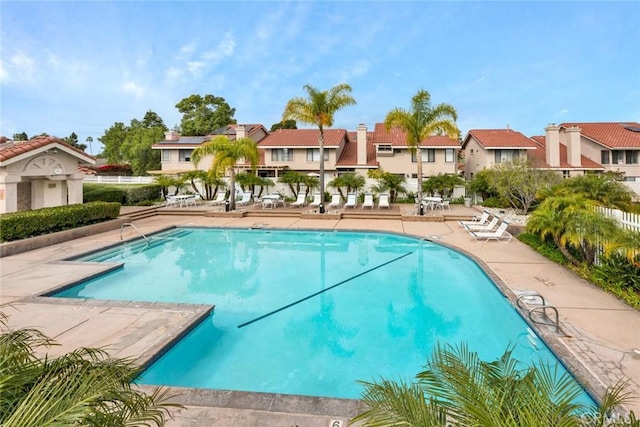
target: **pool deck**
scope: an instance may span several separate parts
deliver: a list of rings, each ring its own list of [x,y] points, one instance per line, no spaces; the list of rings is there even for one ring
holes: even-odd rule
[[[351,230],[387,231],[434,240],[473,256],[513,301],[513,290],[536,290],[559,310],[561,331],[556,334],[546,327],[537,328],[556,352],[562,356],[582,380],[587,379],[594,390],[612,385],[621,378],[629,380],[629,391],[636,392],[636,399],[628,408],[640,412],[640,313],[563,267],[549,261],[516,239],[506,244],[494,242],[477,243],[452,220],[428,222],[404,220],[399,216],[380,217],[362,218],[323,219],[298,216],[279,216],[276,209],[272,216],[216,217],[186,210],[174,215],[168,212],[133,221],[145,235],[168,227],[183,225],[209,227]],[[211,307],[204,305],[136,303],[74,299],[54,299],[37,296],[104,271],[105,265],[70,262],[63,259],[120,242],[121,230],[117,229],[0,258],[0,304],[11,304],[2,308],[12,328],[30,327],[39,329],[62,345],[49,349],[50,354],[57,355],[81,346],[104,347],[115,357],[132,357],[141,363],[149,362],[169,342],[182,336],[188,328],[208,313]],[[239,392],[175,389],[187,409],[176,411],[167,426],[305,426],[309,427],[348,426],[348,420],[362,408],[358,400],[320,398]],[[475,209],[456,206],[456,214],[471,216]],[[135,230],[126,227],[122,235],[126,239],[137,238]]]

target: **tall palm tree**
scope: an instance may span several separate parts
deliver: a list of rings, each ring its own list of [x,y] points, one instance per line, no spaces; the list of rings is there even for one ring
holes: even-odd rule
[[[453,139],[458,140],[459,130],[455,123],[457,119],[457,112],[452,105],[444,103],[432,106],[429,92],[425,90],[419,90],[412,98],[410,110],[395,108],[388,113],[385,119],[385,126],[388,130],[395,127],[402,129],[407,135],[407,141],[412,152],[416,152],[418,188],[418,200],[422,200],[423,193],[422,182],[422,162],[421,143],[430,135],[446,135]]]
[[[352,90],[351,86],[347,84],[339,84],[326,91],[321,91],[310,85],[305,85],[304,88],[308,94],[308,98],[297,97],[290,100],[285,107],[282,120],[295,120],[300,122],[318,126],[319,130],[319,154],[320,162],[319,167],[320,192],[324,199],[325,184],[324,179],[324,128],[333,126],[335,112],[347,106],[356,104],[355,100],[350,94]],[[320,214],[325,212],[324,203],[321,203],[319,209]]]
[[[242,160],[249,163],[254,171],[259,161],[259,155],[256,142],[249,138],[240,138],[231,142],[227,136],[220,135],[196,148],[192,154],[192,161],[196,166],[204,156],[210,155],[214,156],[210,169],[215,172],[227,171],[230,178],[229,183],[230,191],[229,204],[230,210],[235,210],[235,169],[237,164]]]

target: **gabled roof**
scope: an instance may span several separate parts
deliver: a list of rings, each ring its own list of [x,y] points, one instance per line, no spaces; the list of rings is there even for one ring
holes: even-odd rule
[[[56,137],[50,136],[39,136],[27,141],[12,141],[5,138],[0,141],[5,141],[0,144],[0,165],[4,166],[8,163],[11,163],[27,156],[27,153],[37,154],[51,148],[56,148],[73,156],[86,163],[95,164],[95,157],[87,154],[81,150]]]
[[[463,149],[466,145],[472,136],[484,149],[533,149],[537,148],[535,142],[519,132],[509,129],[471,129],[467,134],[463,143]]]
[[[214,131],[212,134],[203,136],[180,136],[176,139],[172,140],[166,140],[153,144],[152,148],[159,149],[177,148],[178,149],[193,149],[198,147],[203,143],[212,139],[217,136],[224,135],[228,137],[232,141],[236,139],[237,124],[231,124]],[[255,134],[261,130],[263,130],[266,135],[268,132],[262,124],[244,124],[245,128],[246,136],[250,138]]]
[[[589,170],[605,170],[605,168],[600,164],[582,155],[581,156],[581,166],[570,165],[568,162],[567,146],[563,144],[559,144],[560,153],[560,165],[556,167],[550,166],[546,161],[546,136],[534,136],[530,138],[538,145],[534,151],[527,152],[527,156],[535,162],[536,167],[544,169],[566,169]]]
[[[278,129],[257,143],[260,148],[285,148],[318,147],[319,129]],[[338,148],[347,138],[347,131],[343,129],[324,129],[324,147]]]
[[[388,131],[383,123],[376,123],[372,137],[373,144],[389,144],[396,147],[408,147],[406,132],[398,128],[392,128]],[[460,148],[460,144],[457,141],[446,136],[429,136],[420,144],[424,148]]]
[[[563,123],[559,125],[565,129],[573,126],[581,128],[581,135],[590,139],[610,149],[623,148],[640,148],[640,123],[636,122],[598,122],[594,123]]]
[[[373,132],[367,132],[366,155],[367,162],[363,165],[357,163],[357,132],[348,131],[349,138],[343,149],[339,158],[336,163],[336,167],[351,167],[366,166],[374,168],[378,166],[378,162],[376,159],[376,148],[372,141],[372,136]]]

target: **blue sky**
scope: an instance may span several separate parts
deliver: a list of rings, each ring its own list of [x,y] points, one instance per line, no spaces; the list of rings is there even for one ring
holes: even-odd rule
[[[211,1],[76,1],[0,1],[0,134],[10,137],[19,132],[35,135],[44,132],[64,138],[75,131],[83,143],[89,135],[94,138],[93,153],[99,151],[97,140],[113,123],[141,119],[149,109],[159,114],[169,128],[180,123],[181,116],[174,105],[191,94],[222,96],[235,109],[238,123],[262,123],[268,128],[279,120],[288,99],[304,95],[303,85],[309,84],[325,90],[340,82],[350,84],[358,104],[336,113],[334,126],[354,130],[360,122],[372,128],[393,107],[408,108],[411,96],[420,88],[430,91],[433,103],[447,102],[457,108],[462,134],[473,128],[513,128],[529,136],[543,134],[544,127],[551,122],[640,121],[640,2],[537,2],[485,1],[413,2],[245,1],[233,2]]]

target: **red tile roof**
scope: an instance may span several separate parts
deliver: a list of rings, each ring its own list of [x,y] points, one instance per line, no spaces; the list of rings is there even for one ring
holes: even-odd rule
[[[581,135],[593,140],[602,145],[610,149],[621,148],[640,148],[640,123],[636,122],[598,122],[594,123],[563,123],[559,126],[566,128],[576,126],[581,129]],[[635,131],[627,128],[635,128]]]
[[[367,132],[366,158],[368,158],[364,166],[357,163],[357,132],[348,132],[349,136],[349,140],[345,145],[340,157],[336,163],[337,167],[370,166],[374,167],[378,166],[378,162],[376,159],[376,148],[372,141],[372,132]]]
[[[604,170],[605,168],[600,164],[584,156],[581,156],[581,166],[575,166],[568,164],[567,146],[563,144],[560,144],[560,166],[554,167],[550,166],[546,161],[546,136],[534,136],[530,138],[537,144],[536,150],[527,151],[527,156],[534,161],[537,167],[542,168],[567,169],[578,169],[582,170],[586,169],[593,170]]]
[[[536,143],[521,133],[510,129],[474,129],[469,131],[464,141],[463,147],[472,135],[483,148],[488,149],[514,148],[523,149],[532,149],[536,148]]]
[[[66,149],[73,151],[80,155],[76,157],[82,157],[86,160],[95,160],[94,157],[77,148],[70,145],[66,142],[56,137],[50,136],[39,136],[28,141],[10,141],[5,139],[5,142],[0,144],[0,163],[20,155],[48,145],[55,144],[61,145]]]
[[[280,129],[271,133],[265,138],[258,142],[259,148],[286,147],[318,147],[319,130],[315,129]],[[340,146],[343,141],[347,138],[347,131],[343,129],[324,129],[324,146],[336,148]]]
[[[390,144],[397,147],[408,147],[406,132],[398,128],[392,128],[388,131],[383,123],[376,123],[372,137],[373,144]],[[459,148],[460,145],[457,141],[446,136],[428,136],[421,144],[421,146],[427,148],[434,147],[440,147]]]

